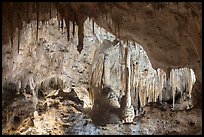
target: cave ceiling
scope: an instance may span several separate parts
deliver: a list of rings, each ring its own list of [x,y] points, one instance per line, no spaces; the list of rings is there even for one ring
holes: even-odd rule
[[[151,3],[143,2],[111,2],[107,3],[101,2],[55,2],[51,3],[39,2],[30,2],[26,3],[3,3],[3,44],[13,40],[12,39],[14,28],[22,28],[22,21],[29,22],[32,20],[42,21],[44,22],[55,16],[60,20],[64,19],[68,27],[70,21],[74,22],[79,28],[78,37],[79,35],[79,44],[77,48],[80,53],[83,49],[83,23],[87,17],[93,18],[97,24],[114,34],[118,39],[130,41],[133,40],[141,44],[147,53],[154,68],[162,68],[167,71],[170,68],[175,68],[187,66],[193,66],[198,69],[201,69],[202,56],[201,35],[202,26],[201,23],[202,7],[201,3],[187,2],[178,2],[180,3],[166,2]],[[38,29],[37,25],[36,29]]]

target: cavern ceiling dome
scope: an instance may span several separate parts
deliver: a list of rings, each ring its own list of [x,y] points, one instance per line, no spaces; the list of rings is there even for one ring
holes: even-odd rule
[[[2,6],[2,78],[3,134],[122,134],[126,134],[125,122],[131,124],[129,134],[200,134],[203,123],[195,122],[200,120],[202,112],[202,76],[202,42],[201,37],[202,23],[202,3],[194,2],[100,2],[4,2]],[[173,121],[180,125],[190,123],[188,127],[170,128],[173,122],[163,129],[162,123]],[[158,119],[162,121],[156,129],[153,119]],[[174,115],[171,119],[164,119],[165,116]],[[106,126],[99,129],[93,125]],[[110,130],[121,124],[116,130]],[[151,112],[151,107],[155,108]]]

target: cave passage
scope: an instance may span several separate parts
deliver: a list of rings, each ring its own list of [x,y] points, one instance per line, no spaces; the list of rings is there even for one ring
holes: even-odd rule
[[[202,111],[200,103],[202,96],[201,87],[202,83],[201,76],[201,64],[200,29],[201,4],[191,3],[102,3],[69,3],[59,2],[53,3],[39,2],[27,3],[5,2],[2,8],[2,37],[2,135],[73,135],[116,135],[186,134],[202,134]]]

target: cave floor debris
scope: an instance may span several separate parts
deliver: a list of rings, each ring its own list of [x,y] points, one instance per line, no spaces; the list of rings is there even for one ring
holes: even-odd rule
[[[117,124],[108,124],[105,126],[98,126],[94,124],[88,114],[86,114],[83,108],[83,103],[80,103],[77,99],[73,97],[68,99],[68,97],[64,98],[59,96],[54,97],[50,97],[43,100],[39,101],[37,111],[34,112],[33,115],[27,115],[22,121],[17,124],[11,122],[9,123],[3,124],[3,131],[2,129],[3,134],[11,134],[34,135],[38,134],[43,135],[55,135],[59,134],[68,135],[72,134],[73,135],[127,135],[158,134],[178,134],[185,135],[198,134],[202,134],[202,110],[197,108],[192,109],[187,111],[182,111],[174,112],[169,108],[165,109],[161,109],[157,107],[153,106],[145,106],[145,114],[135,118],[133,124],[123,124],[120,122]],[[3,115],[7,112],[3,111]],[[16,104],[15,100],[13,103]],[[12,104],[9,108],[11,109]],[[15,128],[13,128],[15,124]]]

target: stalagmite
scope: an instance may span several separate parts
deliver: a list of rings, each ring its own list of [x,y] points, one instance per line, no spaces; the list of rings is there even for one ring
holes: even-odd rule
[[[134,109],[132,105],[131,106],[131,101],[130,86],[130,73],[131,75],[130,66],[130,54],[128,48],[128,44],[125,48],[125,58],[126,60],[125,65],[126,81],[126,85],[125,100],[126,100],[125,104],[125,108],[123,114],[124,115],[123,118],[124,121],[122,122],[127,123],[132,123],[133,121],[134,115],[135,117],[134,110]]]

